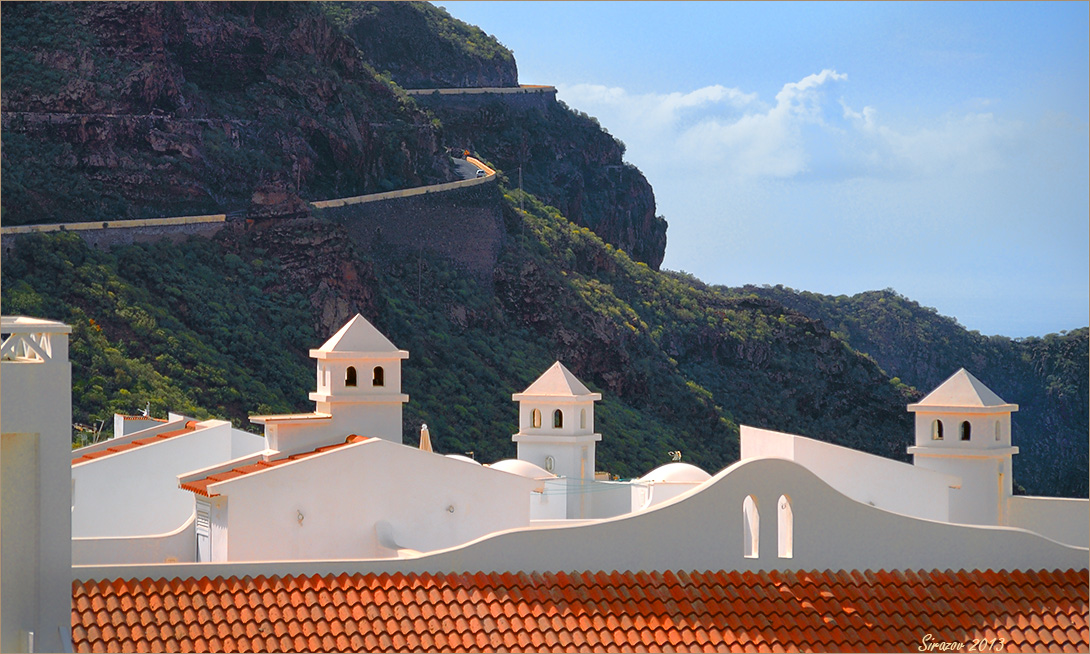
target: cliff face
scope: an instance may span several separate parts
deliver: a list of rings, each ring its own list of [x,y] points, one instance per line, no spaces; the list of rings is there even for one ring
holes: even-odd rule
[[[439,145],[439,128],[395,88],[378,78],[360,59],[355,44],[334,26],[317,5],[305,3],[3,3],[3,210],[6,225],[245,210],[259,187],[316,200],[448,180],[449,167]]]
[[[518,85],[517,67],[513,55],[496,40],[478,28],[453,18],[443,9],[424,2],[329,2],[329,12],[358,45],[365,59],[379,72],[388,72],[395,82],[404,88],[514,87]]]
[[[519,102],[518,96],[502,95],[481,96],[428,95],[418,96],[418,101],[436,114],[443,121],[445,142],[455,150],[466,149],[477,152],[503,171],[510,187],[518,188],[520,165],[524,189],[559,209],[572,222],[589,228],[607,242],[657,270],[665,254],[667,224],[664,218],[656,215],[654,195],[650,185],[638,169],[623,162],[624,146],[601,128],[596,120],[557,101]]]

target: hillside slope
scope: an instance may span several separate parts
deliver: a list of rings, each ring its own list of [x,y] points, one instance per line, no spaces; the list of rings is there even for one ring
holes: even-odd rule
[[[901,459],[912,429],[903,405],[913,398],[888,381],[873,363],[830,336],[822,325],[771,302],[727,299],[675,275],[652,271],[531,197],[522,198],[529,212],[520,214],[515,191],[504,200],[509,242],[494,273],[494,292],[443,261],[360,254],[340,227],[311,220],[283,221],[275,226],[178,244],[134,245],[96,252],[69,234],[27,236],[3,262],[3,312],[45,316],[72,324],[75,421],[91,425],[117,411],[133,411],[149,401],[156,416],[168,410],[226,416],[245,426],[248,413],[306,410],[314,372],[306,351],[328,337],[314,328],[322,306],[348,315],[360,310],[412,357],[404,364],[404,389],[413,399],[405,409],[405,433],[411,438],[426,421],[441,452],[473,451],[485,461],[514,455],[517,410],[511,398],[558,358],[605,398],[596,414],[602,441],[598,467],[629,477],[669,460],[668,451],[682,449],[686,460],[715,471],[738,458],[738,422],[798,432]],[[314,244],[326,255],[304,264],[295,253]]]
[[[1087,327],[1060,334],[1014,340],[1000,336],[985,337],[891,290],[866,292],[852,296],[829,296],[786,288],[749,286],[726,290],[727,296],[756,296],[775,301],[822,322],[857,350],[872,356],[885,372],[922,391],[932,390],[959,368],[965,367],[1003,398],[1020,406],[1012,418],[1013,442],[1022,449],[1016,460],[1017,481],[1032,493],[1050,489],[1060,495],[1087,496],[1087,436],[1090,431],[1090,340]]]

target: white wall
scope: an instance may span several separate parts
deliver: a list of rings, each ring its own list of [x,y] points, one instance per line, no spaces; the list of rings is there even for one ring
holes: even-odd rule
[[[68,359],[68,327],[60,323],[3,317],[5,353],[24,336],[36,335],[47,358],[33,360],[13,351],[14,360],[4,360],[0,366],[0,512],[0,553],[0,651],[15,651],[26,647],[27,632],[34,632],[35,646],[39,651],[60,651],[71,648],[70,628],[71,594],[70,576],[71,552],[70,497],[69,469],[72,432],[71,391],[71,366]]]
[[[1090,547],[1090,500],[1082,499],[1027,496],[1013,496],[1008,499],[1008,525],[1030,530],[1062,543],[1082,547]]]
[[[914,454],[915,467],[961,477],[961,487],[951,492],[950,499],[949,521],[967,524],[985,524],[996,525],[1005,523],[1003,512],[1005,500],[1010,495],[999,485],[1010,486],[1010,461],[997,458],[979,458],[968,456],[961,457],[952,455],[930,456],[918,453]]]
[[[535,492],[530,494],[530,520],[563,520],[567,518],[567,503],[568,499],[567,486],[567,479],[548,479],[543,484],[543,491],[539,493]]]
[[[190,562],[195,561],[195,537],[194,530],[195,516],[191,515],[189,519],[180,527],[169,533],[143,536],[121,537],[72,538],[72,561],[73,565]]]
[[[492,571],[651,570],[853,570],[964,569],[1023,570],[1085,568],[1090,549],[1064,546],[1021,529],[948,524],[909,517],[862,504],[842,495],[802,466],[782,459],[760,459],[738,462],[693,492],[645,511],[591,524],[521,528],[493,534],[462,546],[417,557],[387,560],[338,560],[299,562],[259,562],[246,564],[129,566],[124,568],[92,567],[76,570],[76,578],[248,575],[328,574]],[[743,499],[753,494],[761,511],[759,554],[755,559],[743,557]],[[791,497],[794,521],[793,557],[778,557],[776,504],[781,494]]]
[[[949,514],[951,487],[962,485],[960,478],[800,436],[742,425],[740,429],[741,443],[741,459],[780,458],[793,461],[809,469],[838,491],[857,501],[891,511],[921,518],[946,521]]]
[[[209,486],[209,493],[226,495],[228,508],[228,555],[231,560],[277,560],[397,556],[395,550],[380,545],[375,526],[382,521],[398,548],[427,551],[463,543],[496,530],[530,524],[530,493],[540,482],[376,438]]]
[[[706,482],[667,482],[660,481],[656,482],[645,482],[646,488],[646,493],[649,497],[645,501],[643,508],[648,508],[662,503],[675,498],[687,492],[696,488]]]
[[[73,502],[71,513],[72,535],[79,538],[144,536],[172,532],[189,520],[193,512],[193,494],[178,488],[177,475],[261,451],[266,447],[263,437],[234,430],[227,421],[210,420],[198,424],[195,431],[80,463],[71,467]]]

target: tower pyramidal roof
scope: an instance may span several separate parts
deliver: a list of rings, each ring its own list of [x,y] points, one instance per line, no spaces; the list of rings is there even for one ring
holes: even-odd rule
[[[558,360],[543,374],[521,393],[516,394],[512,397],[516,401],[529,396],[572,397],[585,397],[591,399],[601,399],[601,394],[593,393],[572,373],[562,364]]]
[[[358,313],[319,348],[311,351],[311,356],[338,354],[359,354],[363,353],[376,354],[389,354],[396,355],[402,352],[367,320]]]
[[[968,371],[962,368],[931,392],[919,402],[909,406],[910,411],[916,408],[984,408],[1010,410],[1017,410],[1017,405],[1007,403]]]

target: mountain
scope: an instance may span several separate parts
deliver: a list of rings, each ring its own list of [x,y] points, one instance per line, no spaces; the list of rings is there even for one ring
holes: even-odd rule
[[[486,158],[495,167],[507,173],[509,184],[522,187],[561,211],[572,222],[590,228],[604,240],[657,270],[665,255],[667,223],[663,217],[656,215],[653,189],[639,170],[623,161],[625,145],[608,134],[595,119],[554,100],[553,95],[528,94],[517,99],[509,95],[433,94],[416,96],[416,101],[442,121],[444,145],[457,152],[468,150]],[[406,89],[485,87],[518,87],[517,70],[513,54],[493,37],[450,16],[444,9],[421,2],[324,3],[331,15],[357,43],[364,57],[376,70],[387,71],[395,82]]]
[[[623,163],[623,147],[589,117],[565,107],[546,91],[501,94],[478,101],[405,95],[401,82],[512,85],[498,42],[426,5],[283,3],[3,3],[3,219],[6,224],[238,211],[215,237],[95,248],[72,232],[4,237],[0,307],[6,313],[36,315],[72,324],[74,420],[86,426],[151,403],[153,416],[172,410],[198,416],[222,416],[249,428],[248,414],[308,410],[314,367],[307,353],[357,310],[412,356],[404,365],[405,429],[409,443],[425,421],[440,452],[472,452],[484,461],[513,456],[517,409],[510,399],[558,359],[604,398],[596,410],[600,468],[625,478],[642,473],[681,450],[686,461],[715,471],[738,458],[738,424],[790,431],[906,461],[913,421],[904,408],[930,386],[906,384],[831,317],[811,315],[776,298],[705,285],[689,275],[657,270],[665,245],[666,221],[655,215],[653,190],[637,169]],[[300,202],[449,180],[453,174],[446,147],[470,149],[500,169],[499,180],[472,189],[327,210],[309,209]],[[1045,376],[1025,376],[1027,393],[1052,393],[1075,420],[1085,396],[1085,339],[1045,339],[1030,357]],[[1062,452],[1025,447],[1014,472],[1048,469]],[[972,338],[950,357],[991,383],[973,364],[989,354]],[[1026,475],[1029,493],[1061,494],[1068,479]],[[926,350],[909,314],[897,314],[907,353]],[[288,213],[254,207],[270,188],[296,199]],[[458,52],[440,66],[426,58],[452,45]],[[419,44],[419,56],[396,55],[404,42]],[[1025,397],[996,390],[1029,413]]]
[[[308,199],[348,196],[453,179],[441,142],[440,127],[394,84],[363,61],[353,41],[331,22],[320,6],[309,3],[61,3],[13,2],[2,4],[2,48],[3,214],[5,224],[102,220],[246,211],[256,192],[269,187]]]

